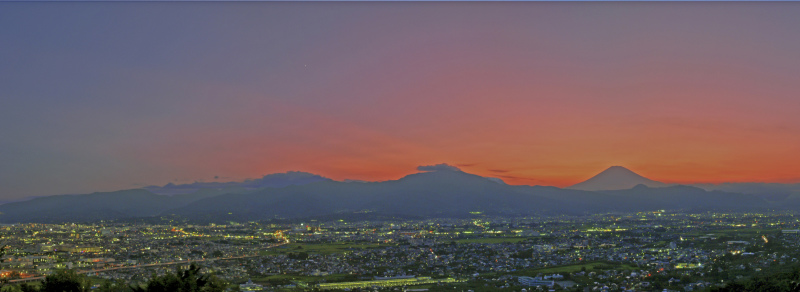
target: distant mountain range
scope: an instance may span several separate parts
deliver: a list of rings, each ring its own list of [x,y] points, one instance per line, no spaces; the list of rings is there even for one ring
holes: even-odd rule
[[[693,186],[672,186],[645,178],[623,167],[612,167],[586,181],[568,188],[508,185],[495,178],[489,178],[463,172],[453,167],[419,168],[424,171],[395,180],[380,182],[340,182],[309,173],[295,172],[268,175],[261,179],[235,183],[200,183],[177,185],[81,195],[66,195],[43,197],[0,205],[0,222],[41,222],[86,221],[150,217],[162,215],[175,215],[196,221],[261,220],[279,218],[296,218],[349,216],[366,213],[375,214],[379,217],[468,217],[477,214],[496,216],[517,216],[570,214],[575,215],[602,212],[624,212],[657,210],[661,209],[695,211],[716,210],[760,210],[774,208],[800,209],[800,195],[791,191],[785,196],[769,196],[701,188]]]
[[[259,179],[249,179],[242,182],[199,182],[177,185],[170,183],[162,187],[156,186],[151,186],[142,188],[156,194],[164,195],[187,194],[209,189],[220,190],[226,189],[239,190],[251,190],[263,188],[280,188],[288,186],[305,184],[322,181],[330,181],[330,179],[314,174],[303,172],[291,171],[291,172],[271,174],[265,176]]]
[[[787,200],[791,201],[800,200],[800,184],[761,183],[724,183],[720,184],[693,184],[692,186],[698,187],[710,191],[723,191],[757,195],[769,201],[780,201]]]

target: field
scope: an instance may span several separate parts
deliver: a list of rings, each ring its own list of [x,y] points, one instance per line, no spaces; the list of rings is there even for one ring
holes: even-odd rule
[[[713,234],[717,236],[741,237],[746,236],[768,235],[773,235],[779,233],[781,229],[769,228],[752,228],[744,227],[742,228],[729,228],[713,230],[701,231],[687,233],[687,235],[694,236],[702,236],[708,234]]]
[[[310,254],[321,254],[323,255],[339,253],[344,253],[350,251],[377,248],[382,245],[375,243],[324,243],[318,244],[296,243],[292,243],[283,246],[261,251],[260,255],[272,255],[304,252]]]
[[[335,274],[323,276],[314,276],[292,275],[281,274],[277,275],[271,275],[269,276],[252,278],[252,281],[257,282],[284,282],[286,283],[294,281],[295,282],[317,282],[322,280],[326,280],[328,282],[333,282],[350,281],[356,279],[348,277],[350,275],[344,274]]]
[[[509,243],[517,243],[522,242],[531,238],[536,238],[534,237],[488,237],[484,238],[475,238],[457,239],[455,243],[475,243],[488,244]]]
[[[512,274],[523,276],[536,276],[539,274],[559,274],[580,272],[584,267],[587,272],[601,270],[613,269],[616,270],[631,270],[638,269],[634,266],[624,264],[605,262],[588,262],[588,263],[558,266],[525,270],[515,272]]]

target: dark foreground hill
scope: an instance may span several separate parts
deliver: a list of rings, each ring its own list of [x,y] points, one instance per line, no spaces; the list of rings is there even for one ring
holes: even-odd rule
[[[483,177],[454,170],[441,170],[413,174],[398,180],[381,182],[341,182],[328,180],[279,188],[266,188],[255,190],[233,190],[222,194],[209,190],[174,196],[157,195],[142,189],[105,193],[45,197],[23,202],[0,205],[0,222],[42,222],[114,219],[174,214],[194,220],[260,220],[264,219],[321,217],[362,212],[389,216],[422,217],[462,217],[477,213],[495,216],[511,216],[577,214],[617,211],[643,211],[663,209],[702,210],[751,210],[767,208],[769,204],[758,196],[720,192],[710,192],[694,187],[681,186],[650,188],[642,185],[626,190],[592,192],[539,186],[513,186]]]

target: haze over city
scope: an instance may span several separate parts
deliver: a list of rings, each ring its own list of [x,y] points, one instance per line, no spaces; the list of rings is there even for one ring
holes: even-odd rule
[[[34,196],[120,190],[172,183],[240,181],[288,171],[305,171],[337,180],[393,181],[417,171],[417,166],[445,163],[480,176],[500,178],[509,184],[566,187],[583,181],[613,165],[623,165],[650,179],[669,184],[740,182],[800,182],[800,105],[798,76],[800,43],[800,6],[796,3],[639,3],[617,2],[587,3],[244,3],[104,3],[0,2],[0,159],[0,200],[14,200]]]

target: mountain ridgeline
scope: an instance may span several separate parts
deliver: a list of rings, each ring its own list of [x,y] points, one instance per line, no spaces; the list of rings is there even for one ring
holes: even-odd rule
[[[708,191],[694,186],[671,186],[644,178],[622,167],[613,167],[603,173],[571,188],[508,185],[498,180],[449,169],[415,173],[397,180],[378,182],[341,182],[306,173],[292,172],[239,183],[222,183],[177,185],[81,195],[64,195],[35,198],[31,200],[0,205],[0,222],[49,222],[105,220],[141,218],[165,215],[175,215],[197,221],[260,220],[280,218],[299,218],[344,216],[349,214],[368,213],[383,216],[416,217],[467,217],[477,213],[493,216],[570,215],[610,212],[646,211],[663,209],[693,211],[722,210],[757,210],[800,207],[800,201],[793,196],[777,201],[760,195],[718,191]]]
[[[666,184],[646,178],[628,169],[621,166],[613,166],[587,180],[569,187],[567,188],[571,189],[591,191],[606,190],[618,190],[629,189],[639,185],[644,185],[650,187],[663,187],[667,186]]]

